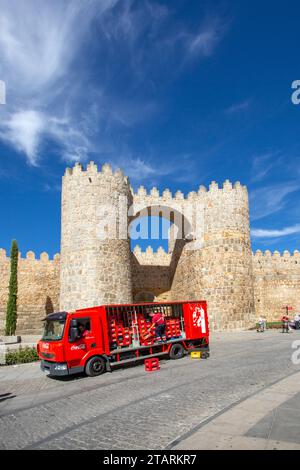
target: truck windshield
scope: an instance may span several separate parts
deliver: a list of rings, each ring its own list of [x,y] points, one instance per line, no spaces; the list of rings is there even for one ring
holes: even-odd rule
[[[65,320],[46,320],[45,322],[44,331],[43,335],[42,340],[52,341],[56,341],[62,339],[63,334],[65,325]]]

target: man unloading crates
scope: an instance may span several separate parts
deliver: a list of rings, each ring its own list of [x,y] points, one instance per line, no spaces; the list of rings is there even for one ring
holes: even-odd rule
[[[151,329],[154,328],[156,337],[161,339],[162,341],[166,341],[166,324],[164,314],[159,311],[155,313],[150,313],[150,317],[152,318],[152,324]]]

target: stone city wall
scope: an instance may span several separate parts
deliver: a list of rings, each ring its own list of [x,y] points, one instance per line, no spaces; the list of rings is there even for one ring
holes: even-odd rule
[[[269,321],[278,321],[284,313],[282,307],[287,305],[292,307],[296,310],[290,313],[292,317],[296,311],[300,312],[300,252],[296,250],[292,256],[287,250],[282,255],[277,251],[273,253],[267,251],[264,253],[257,251],[253,256],[254,287],[255,293],[255,301],[256,317],[263,316]]]
[[[282,312],[281,307],[287,303],[300,311],[300,254],[296,251],[292,257],[287,251],[283,254],[266,252],[252,255],[250,236],[249,205],[247,188],[238,182],[233,184],[227,180],[220,188],[216,182],[211,183],[208,189],[203,186],[185,196],[180,190],[173,194],[167,189],[160,193],[156,187],[148,191],[142,186],[134,193],[127,177],[119,170],[114,171],[105,163],[100,170],[92,161],[85,169],[79,163],[64,173],[62,189],[62,219],[61,256],[57,255],[51,261],[45,252],[37,261],[32,251],[19,260],[18,277],[19,281],[17,333],[28,333],[40,330],[40,320],[45,314],[58,309],[70,310],[110,303],[126,303],[151,299],[158,301],[207,300],[211,328],[215,330],[231,330],[252,328],[258,316],[263,315],[269,320],[278,319]],[[150,246],[144,253],[138,245],[131,253],[128,227],[137,217],[155,215],[169,219],[172,223],[168,253],[161,248],[155,253]],[[8,290],[10,263],[4,250],[0,250],[0,326],[3,330]],[[111,221],[117,233],[110,235]]]
[[[48,314],[59,309],[59,287],[60,255],[55,255],[53,260],[50,260],[47,253],[42,253],[39,259],[36,258],[34,253],[31,251],[26,254],[26,258],[19,256],[18,265],[18,294],[17,307],[18,311],[17,328],[16,334],[36,334],[42,332],[42,324],[41,320]],[[6,255],[5,250],[0,250],[0,274],[1,278],[0,287],[0,333],[4,332],[10,270],[10,259]]]

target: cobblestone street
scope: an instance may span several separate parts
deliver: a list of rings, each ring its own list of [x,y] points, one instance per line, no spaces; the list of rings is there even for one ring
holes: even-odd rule
[[[52,379],[42,374],[38,363],[0,368],[0,445],[2,449],[144,449],[170,449],[187,435],[193,435],[204,421],[213,419],[242,401],[266,389],[282,379],[300,371],[300,367],[291,364],[292,342],[300,337],[298,333],[284,335],[278,331],[269,331],[264,334],[253,332],[217,333],[212,335],[210,360],[197,361],[187,357],[178,361],[161,360],[161,371],[147,374],[142,366],[118,370],[96,378],[81,377],[64,379]]]

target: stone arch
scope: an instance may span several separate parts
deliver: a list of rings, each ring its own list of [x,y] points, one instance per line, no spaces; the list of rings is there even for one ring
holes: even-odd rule
[[[129,211],[129,232],[130,232],[133,222],[139,218],[146,217],[156,217],[163,218],[171,222],[172,232],[174,238],[173,243],[177,240],[184,240],[185,242],[193,240],[194,235],[193,231],[192,214],[190,218],[185,215],[182,207],[175,207],[172,205],[154,204],[142,206],[139,204],[133,204]]]

